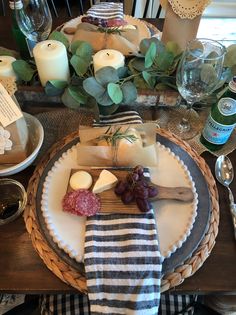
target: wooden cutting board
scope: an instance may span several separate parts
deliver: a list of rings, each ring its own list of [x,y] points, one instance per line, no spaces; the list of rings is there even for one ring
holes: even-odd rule
[[[116,195],[113,188],[102,192],[98,194],[101,200],[101,211],[99,212],[106,213],[125,213],[132,214],[143,213],[139,209],[134,201],[128,205],[124,205],[119,196]],[[150,203],[152,201],[163,199],[173,199],[185,201],[189,201],[193,200],[193,194],[190,188],[184,187],[170,187],[172,188],[160,186],[155,185],[158,189],[159,193],[157,197],[150,199]],[[93,187],[99,176],[102,170],[103,169],[94,169],[92,168],[88,170],[87,168],[85,169],[71,169],[70,177],[79,170],[84,170],[88,172],[92,177],[93,183],[89,190],[92,191]],[[109,171],[113,173],[119,180],[125,179],[129,171],[128,169],[109,169]],[[68,182],[67,192],[72,191],[72,190]]]

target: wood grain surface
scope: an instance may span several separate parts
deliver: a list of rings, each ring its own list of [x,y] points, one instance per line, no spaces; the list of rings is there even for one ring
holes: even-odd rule
[[[134,201],[128,204],[124,204],[119,196],[115,195],[114,188],[100,192],[98,195],[101,201],[101,208],[100,213],[129,213],[127,214],[143,213],[139,209]],[[150,182],[150,184],[156,187],[158,191],[157,195],[149,200],[150,202],[163,199],[172,199],[189,202],[193,200],[193,193],[191,189],[187,187],[167,187],[156,185]],[[132,169],[128,170],[109,169],[110,172],[117,177],[118,181],[119,180],[125,181],[127,174],[132,171]],[[93,181],[92,185],[90,188],[91,192],[102,170],[101,168],[97,169],[90,169],[87,168],[83,170],[88,172],[92,177]],[[71,172],[70,177],[78,171],[83,169],[72,169]],[[68,182],[67,192],[73,191]]]
[[[11,293],[24,293],[28,294],[39,293],[76,293],[76,290],[59,280],[45,265],[33,248],[32,243],[26,230],[23,219],[21,218],[7,225],[0,226],[0,292]],[[185,280],[184,283],[171,290],[174,293],[182,294],[186,293],[209,294],[232,294],[236,295],[236,243],[234,237],[231,217],[229,205],[228,192],[223,186],[217,183],[220,199],[220,216],[219,233],[216,240],[216,244],[210,256],[196,274]],[[10,21],[9,16],[4,17],[0,17],[0,46],[4,46],[10,48],[16,48],[10,30]],[[17,174],[10,177],[20,181],[26,187],[35,167],[31,166],[25,170]],[[216,158],[207,152],[202,155],[207,162],[213,173]],[[145,113],[144,119],[156,118],[158,112],[153,108],[149,108]],[[27,105],[28,110],[32,112],[38,110],[33,101]],[[229,155],[233,163],[236,170],[236,150]],[[58,18],[54,20],[54,26],[60,25],[65,19]],[[236,177],[231,185],[234,195],[236,191]]]
[[[128,205],[123,204],[123,203],[120,198],[115,194],[114,189],[114,188],[102,192],[97,195],[99,196],[101,203],[101,208],[100,212],[103,213],[141,213],[141,212],[138,208],[135,202],[133,202]],[[100,169],[85,169],[92,177],[93,181],[92,185],[89,190],[93,191],[92,190],[102,170],[102,169],[98,168]],[[110,170],[114,176],[115,175],[118,179],[119,180],[124,180],[129,171],[125,170]],[[76,172],[83,169],[73,169],[72,168],[70,177]],[[71,187],[70,186],[68,182],[68,186],[67,191],[72,191]]]

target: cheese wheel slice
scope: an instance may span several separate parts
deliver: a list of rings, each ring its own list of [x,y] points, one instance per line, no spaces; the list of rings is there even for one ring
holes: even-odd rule
[[[70,186],[73,190],[82,189],[88,189],[91,187],[92,183],[92,177],[88,172],[84,171],[77,171],[71,176],[69,184],[70,184]]]
[[[93,193],[100,193],[106,190],[108,190],[115,186],[118,180],[116,176],[107,170],[102,170],[102,171],[100,174],[98,179],[95,184],[93,188]]]

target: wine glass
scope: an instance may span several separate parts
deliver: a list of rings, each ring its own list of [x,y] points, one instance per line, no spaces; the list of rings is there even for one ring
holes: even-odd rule
[[[214,91],[220,80],[222,72],[224,57],[226,49],[222,44],[214,40],[208,39],[196,39],[189,42],[183,54],[178,66],[176,76],[176,82],[179,92],[187,104],[187,109],[184,114],[178,113],[176,111],[175,115],[168,124],[168,129],[184,140],[191,139],[199,132],[200,126],[198,115],[192,108],[193,104],[210,95]]]
[[[23,7],[19,10],[15,10],[16,18],[19,27],[28,40],[36,43],[47,39],[51,31],[52,25],[52,17],[46,0],[23,0]]]

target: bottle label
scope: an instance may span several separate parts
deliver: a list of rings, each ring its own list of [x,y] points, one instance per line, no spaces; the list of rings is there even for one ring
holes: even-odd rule
[[[225,144],[229,138],[236,124],[230,125],[224,125],[217,122],[213,119],[211,115],[209,115],[202,133],[203,137],[209,142],[213,144],[220,145]]]
[[[221,98],[218,103],[218,108],[221,114],[225,116],[229,116],[235,114],[236,112],[236,100],[233,100],[235,99],[228,97],[224,97],[226,98]]]

